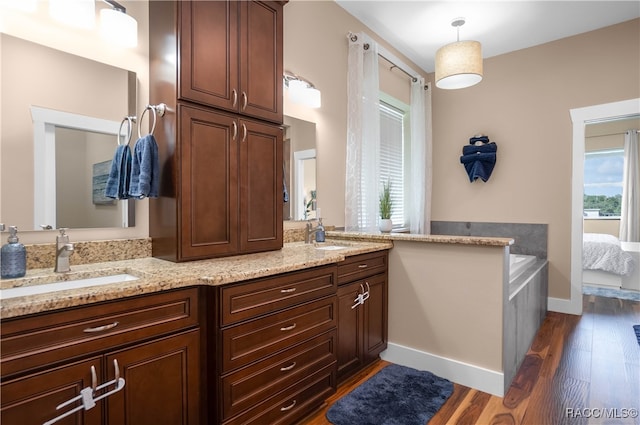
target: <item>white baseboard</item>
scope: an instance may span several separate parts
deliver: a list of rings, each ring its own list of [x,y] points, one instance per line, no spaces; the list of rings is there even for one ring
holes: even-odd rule
[[[420,370],[426,370],[436,375],[456,383],[501,397],[504,397],[504,373],[487,369],[477,366],[414,349],[412,348],[392,343],[388,343],[388,348],[380,354],[383,360]]]
[[[548,297],[548,301],[547,306],[548,311],[552,311],[561,313],[577,315],[581,315],[582,311],[582,301],[581,297],[573,300],[569,299],[561,299],[552,297]]]

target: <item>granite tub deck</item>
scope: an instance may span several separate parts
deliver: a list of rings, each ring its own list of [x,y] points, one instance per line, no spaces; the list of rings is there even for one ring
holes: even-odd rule
[[[24,278],[0,280],[0,289],[49,283],[58,281],[79,279],[125,273],[133,275],[140,279],[132,281],[5,299],[0,300],[0,318],[3,319],[138,295],[185,287],[202,285],[215,286],[258,278],[340,262],[349,256],[390,249],[394,246],[390,241],[351,241],[327,239],[324,245],[339,245],[345,248],[337,250],[325,250],[317,249],[316,244],[305,244],[301,242],[286,243],[282,250],[222,258],[181,263],[175,263],[151,257],[72,266],[71,272],[62,274],[53,272],[52,269],[39,269],[29,270]]]

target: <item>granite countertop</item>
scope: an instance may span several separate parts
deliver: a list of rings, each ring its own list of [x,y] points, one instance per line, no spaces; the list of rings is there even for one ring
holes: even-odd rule
[[[509,246],[513,244],[514,240],[510,238],[498,237],[470,236],[442,235],[432,235],[401,233],[364,233],[356,232],[328,231],[327,236],[332,238],[356,241],[366,240],[371,241],[410,241],[428,243],[455,244],[485,246]]]
[[[72,266],[71,272],[62,274],[53,272],[52,269],[30,269],[25,277],[0,281],[0,289],[45,284],[65,280],[71,280],[125,273],[133,275],[140,279],[131,281],[4,299],[0,303],[0,318],[3,319],[131,296],[152,293],[170,289],[202,285],[215,286],[257,278],[339,262],[349,256],[393,248],[391,240],[362,240],[335,240],[329,239],[323,244],[307,244],[300,242],[286,243],[281,250],[213,259],[179,263],[175,263],[151,257]],[[339,245],[345,248],[337,250],[320,250],[316,245]]]

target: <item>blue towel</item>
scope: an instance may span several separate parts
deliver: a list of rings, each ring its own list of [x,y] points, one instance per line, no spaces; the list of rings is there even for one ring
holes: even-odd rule
[[[479,141],[479,142],[488,143],[490,141],[488,136],[485,136],[482,135],[478,136],[471,137],[469,143],[472,144]]]
[[[289,202],[289,195],[287,187],[286,176],[286,172],[284,164],[283,165],[283,201],[286,202],[284,203]]]
[[[462,153],[464,154],[460,157],[460,161],[464,166],[471,182],[475,181],[479,178],[486,182],[491,176],[496,160],[497,145],[492,142],[479,145],[470,144],[463,146]]]
[[[116,199],[127,199],[128,197],[130,179],[131,165],[132,160],[129,145],[119,145],[116,150],[112,162],[110,171],[105,188],[105,197]]]
[[[160,172],[158,153],[158,147],[153,135],[149,134],[137,140],[134,149],[131,168],[131,175],[129,189],[129,196],[140,199],[146,197],[158,197],[159,187],[159,170]]]
[[[496,153],[479,153],[479,152],[461,156],[459,161],[463,164],[471,182],[475,181],[479,178],[485,182],[490,178],[496,162]]]

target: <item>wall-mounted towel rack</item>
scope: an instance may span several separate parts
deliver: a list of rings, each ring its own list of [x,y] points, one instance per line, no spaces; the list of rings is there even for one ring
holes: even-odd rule
[[[137,117],[135,116],[125,116],[121,122],[117,135],[116,134],[117,140],[117,145],[119,146],[122,144],[120,143],[121,139],[122,127],[125,122],[128,124],[126,143],[128,145],[130,144],[131,138],[133,131],[133,124],[136,123]]]
[[[157,120],[157,116],[164,117],[167,108],[165,103],[161,103],[156,105],[147,105],[141,114],[140,119],[138,123],[138,135],[141,139],[141,134],[140,127],[143,120],[144,116],[147,111],[152,111],[153,117],[152,123],[151,130],[149,134],[153,135],[156,125]]]

